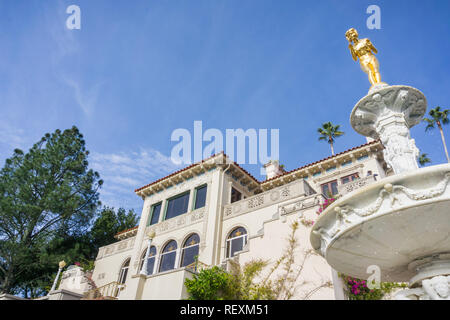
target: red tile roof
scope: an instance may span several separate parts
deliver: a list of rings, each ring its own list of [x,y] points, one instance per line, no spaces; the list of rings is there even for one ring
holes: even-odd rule
[[[265,183],[269,181],[271,181],[283,176],[291,173],[319,163],[336,157],[345,153],[367,146],[380,142],[380,140],[375,140],[359,146],[357,146],[352,148],[334,155],[335,156],[330,156],[326,158],[317,161],[303,166],[289,171],[287,171],[280,175],[273,177],[273,178],[262,181],[261,183]]]
[[[138,228],[138,224],[137,226],[127,229],[123,231],[121,231],[115,234],[115,236],[119,235],[120,234],[125,233],[127,232]]]
[[[190,165],[184,168],[174,172],[149,184],[146,185],[135,190],[135,192],[138,192],[150,186],[175,175],[196,166],[209,160],[221,154],[222,154],[226,157],[227,157],[225,153],[223,151],[213,155],[206,159],[200,161],[196,163]],[[259,184],[260,182],[247,171],[235,162],[232,163],[237,166],[239,168],[247,175]]]

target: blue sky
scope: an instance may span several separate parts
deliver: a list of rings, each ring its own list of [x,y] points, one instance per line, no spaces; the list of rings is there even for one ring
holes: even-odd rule
[[[341,125],[345,135],[337,140],[335,150],[339,152],[364,143],[365,139],[350,128],[349,117],[354,104],[367,93],[370,86],[366,76],[351,58],[344,34],[348,28],[355,27],[362,37],[369,37],[377,48],[382,80],[390,84],[404,84],[418,88],[427,96],[428,108],[438,106],[450,108],[450,89],[449,67],[450,1],[342,1],[188,0],[184,1],[134,0],[69,0],[0,0],[0,158],[1,164],[18,147],[26,150],[46,132],[78,126],[85,137],[90,154],[90,164],[106,181],[100,196],[105,205],[135,209],[140,214],[142,201],[132,191],[179,168],[168,160],[174,143],[170,141],[171,132],[179,127],[193,131],[193,120],[202,120],[204,129],[280,129],[280,161],[290,170],[331,155],[329,145],[317,140],[317,128],[327,120]],[[421,151],[429,154],[434,164],[445,162],[439,131],[424,133],[424,123],[412,128],[411,133]],[[81,7],[81,30],[67,30],[65,9],[73,3]],[[376,3],[381,9],[381,30],[368,30],[366,7]],[[257,179],[262,179],[259,165],[244,165]],[[450,128],[446,127],[445,136],[450,142]]]

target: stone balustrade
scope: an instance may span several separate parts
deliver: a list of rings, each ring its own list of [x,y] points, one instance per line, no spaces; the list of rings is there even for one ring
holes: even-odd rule
[[[301,179],[279,187],[233,203],[228,205],[224,206],[224,213],[223,220],[236,216],[247,213],[256,209],[262,208],[287,200],[298,197],[311,195],[316,193],[305,180]]]
[[[338,193],[343,196],[344,195],[353,191],[360,188],[373,183],[377,181],[376,180],[375,175],[370,175],[347,183],[342,185],[338,186]]]

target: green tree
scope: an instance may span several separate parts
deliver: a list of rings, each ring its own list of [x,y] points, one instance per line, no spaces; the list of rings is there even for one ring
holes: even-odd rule
[[[340,125],[334,125],[330,122],[322,123],[322,127],[318,128],[318,132],[320,135],[319,140],[323,140],[328,142],[330,144],[332,155],[334,155],[334,143],[336,138],[341,136],[345,133],[341,131],[339,131]]]
[[[431,159],[427,156],[427,153],[421,153],[418,159],[420,166],[425,166],[425,164],[430,163],[431,163]]]
[[[447,160],[450,164],[450,159],[448,153],[444,135],[442,125],[445,125],[449,123],[448,115],[449,109],[443,110],[441,111],[440,107],[438,105],[437,107],[429,111],[429,116],[432,118],[424,118],[423,121],[427,123],[425,130],[426,131],[436,128],[435,127],[436,124],[440,132],[442,141],[444,148],[445,154],[447,158]]]
[[[0,173],[0,292],[13,293],[20,289],[20,285],[31,285],[31,277],[42,276],[33,272],[48,269],[54,272],[58,261],[66,257],[66,250],[51,250],[64,248],[63,242],[73,244],[72,240],[80,234],[86,234],[99,202],[99,189],[103,183],[98,173],[88,169],[88,153],[83,136],[75,126],[62,132],[58,130],[51,134],[48,133],[26,153],[18,149],[14,150],[12,157],[8,159]]]
[[[115,241],[114,235],[119,232],[136,226],[138,222],[138,218],[136,214],[133,210],[126,211],[125,209],[119,208],[116,213],[115,208],[104,207],[100,212],[92,227],[91,232],[90,230],[91,243],[93,247],[93,253],[96,254],[99,247],[110,244]]]
[[[185,283],[189,296],[188,300],[227,300],[234,299],[233,279],[231,275],[221,268],[215,265],[214,267],[202,270],[193,276],[193,279],[186,279]]]

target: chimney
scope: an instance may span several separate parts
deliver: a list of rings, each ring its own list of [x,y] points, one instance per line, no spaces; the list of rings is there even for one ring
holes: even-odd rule
[[[271,160],[266,164],[264,166],[266,173],[266,180],[267,180],[280,175],[284,173],[284,170],[280,167],[279,162],[278,160]]]

